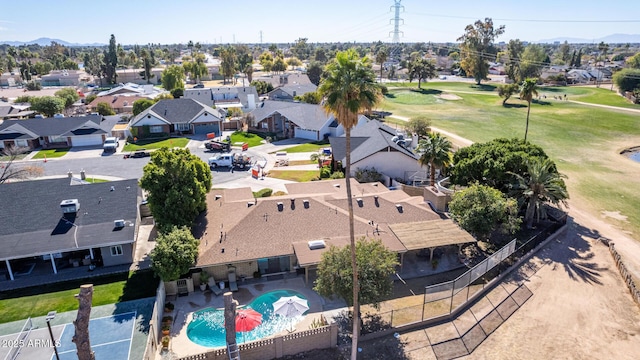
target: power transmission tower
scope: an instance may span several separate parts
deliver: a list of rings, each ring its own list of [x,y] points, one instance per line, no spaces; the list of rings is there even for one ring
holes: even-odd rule
[[[404,11],[404,6],[401,5],[401,0],[395,0],[395,5],[391,6],[391,10],[395,10],[395,14],[394,18],[389,21],[394,23],[394,30],[389,33],[393,34],[392,43],[396,44],[400,42],[400,35],[405,36],[403,32],[399,30],[401,20],[404,25],[404,20],[400,18],[400,10]]]
[[[260,44],[264,43],[263,42],[263,33],[261,29],[260,31]]]

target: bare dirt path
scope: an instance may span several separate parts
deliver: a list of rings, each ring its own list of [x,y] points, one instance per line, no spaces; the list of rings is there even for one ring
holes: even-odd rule
[[[572,100],[568,100],[568,102],[570,102],[582,105],[598,107],[610,109],[620,111],[625,111],[637,113],[640,113],[640,109],[625,108],[621,107],[606,105],[600,104],[596,104],[583,102]]]

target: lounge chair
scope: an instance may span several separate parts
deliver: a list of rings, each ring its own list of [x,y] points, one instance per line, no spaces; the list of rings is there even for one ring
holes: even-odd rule
[[[217,296],[223,294],[223,290],[220,289],[217,284],[214,278],[212,277],[210,277],[208,283],[209,287],[213,293]]]
[[[228,275],[229,283],[229,287],[232,292],[234,292],[238,291],[237,281],[236,276],[236,274],[234,270],[230,270]]]

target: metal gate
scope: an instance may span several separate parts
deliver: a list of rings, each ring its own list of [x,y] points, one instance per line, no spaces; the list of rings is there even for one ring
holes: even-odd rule
[[[186,295],[188,295],[188,291],[187,280],[185,279],[179,279],[176,281],[177,285],[177,291],[179,296]]]

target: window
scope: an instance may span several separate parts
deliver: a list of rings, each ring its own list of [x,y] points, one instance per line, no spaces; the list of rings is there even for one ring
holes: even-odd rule
[[[67,142],[67,138],[63,136],[51,136],[50,138],[50,142],[53,143],[65,143]]]
[[[176,130],[179,131],[189,131],[190,129],[190,124],[188,123],[180,123],[176,124]]]
[[[20,140],[14,140],[16,146],[19,147],[27,147],[29,146],[28,141],[23,139],[18,139]]]
[[[123,250],[121,245],[111,246],[111,255],[114,256],[119,256],[123,255]]]
[[[150,133],[162,133],[163,131],[163,126],[161,125],[151,125],[149,129]]]
[[[262,124],[262,128],[264,129],[268,129],[269,127],[267,122],[265,121],[260,124]]]

